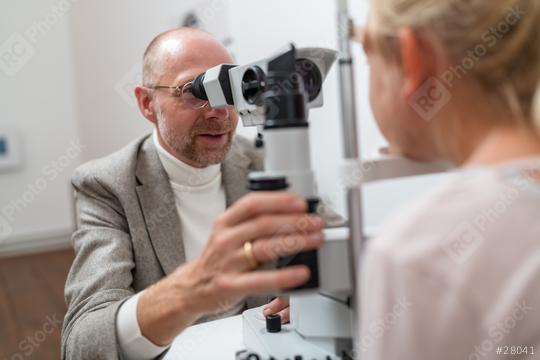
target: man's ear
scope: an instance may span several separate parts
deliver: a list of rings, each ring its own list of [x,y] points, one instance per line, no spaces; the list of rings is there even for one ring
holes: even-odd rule
[[[437,71],[440,54],[437,48],[437,44],[431,39],[420,37],[412,28],[404,28],[399,33],[399,44],[401,56],[404,82],[402,93],[407,102],[429,78],[437,76]]]
[[[148,88],[139,85],[135,87],[134,93],[137,100],[138,107],[145,118],[146,118],[151,122],[155,124],[157,121],[157,115],[154,111],[152,105],[153,99]]]

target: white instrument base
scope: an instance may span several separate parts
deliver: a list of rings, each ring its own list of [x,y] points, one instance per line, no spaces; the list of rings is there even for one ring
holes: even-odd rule
[[[245,348],[242,337],[242,316],[236,316],[214,321],[192,326],[188,328],[178,336],[175,339],[171,347],[164,360],[175,360],[179,359],[186,360],[205,360],[209,359],[222,360],[235,360],[235,356],[236,352]]]
[[[266,321],[262,314],[262,308],[256,308],[245,311],[242,316],[243,320],[243,335],[245,347],[248,351],[259,354],[261,360],[268,360],[271,356],[277,360],[294,359],[296,355],[301,355],[302,359],[331,360],[341,360],[341,358],[327,352],[323,349],[310,342],[308,342],[296,332],[291,324],[282,325],[282,331],[278,333],[268,333],[266,329]]]

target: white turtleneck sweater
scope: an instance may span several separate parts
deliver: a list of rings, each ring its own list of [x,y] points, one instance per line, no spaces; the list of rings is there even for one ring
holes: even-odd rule
[[[186,261],[190,261],[201,254],[208,241],[213,223],[216,217],[224,212],[226,208],[225,190],[222,184],[221,168],[220,164],[209,166],[205,168],[195,168],[177,159],[163,148],[159,142],[157,132],[153,132],[153,139],[161,162],[168,176],[175,198],[175,202],[181,225],[181,233],[185,251]],[[142,335],[137,318],[137,310],[138,300],[142,292],[140,292],[121,305],[116,320],[117,333],[120,345],[125,358],[131,360],[140,360],[153,359],[168,348],[156,346]]]
[[[186,257],[187,262],[201,254],[208,240],[212,225],[216,217],[224,212],[226,208],[225,192],[222,183],[221,164],[213,165],[203,168],[195,168],[179,160],[169,153],[158,143],[157,133],[153,133],[154,142],[158,151],[159,157],[168,176],[175,198],[176,207],[179,215]]]

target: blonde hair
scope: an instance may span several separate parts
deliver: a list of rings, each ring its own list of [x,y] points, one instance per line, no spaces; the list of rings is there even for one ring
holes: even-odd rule
[[[420,33],[427,31],[432,33],[443,43],[453,62],[459,64],[467,59],[475,65],[467,69],[467,74],[474,77],[484,89],[502,101],[507,110],[540,129],[540,0],[373,0],[372,4],[373,10],[371,23],[375,34],[384,38],[395,38],[400,29],[408,27]]]

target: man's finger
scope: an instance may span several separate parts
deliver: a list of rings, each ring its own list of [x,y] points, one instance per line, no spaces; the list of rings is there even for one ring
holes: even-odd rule
[[[282,236],[263,239],[259,239],[252,243],[252,254],[258,264],[262,265],[279,259],[280,258],[298,254],[302,252],[319,249],[324,243],[324,238],[321,232],[302,235]],[[227,262],[227,268],[234,272],[241,273],[254,270],[253,265],[248,257],[244,248],[240,247],[232,254]]]
[[[275,237],[256,240],[253,244],[253,253],[258,262],[263,263],[274,261],[280,258],[298,254],[299,253],[320,248],[324,242],[324,237],[322,232],[317,231],[312,233],[293,235]]]
[[[323,219],[315,215],[301,214],[289,215],[262,215],[254,219],[247,221],[232,228],[226,230],[227,236],[230,240],[227,245],[228,249],[238,248],[248,241],[252,241],[256,239],[267,238],[273,238],[277,239],[284,236],[305,234],[309,233],[320,232],[324,229],[325,224]]]
[[[310,274],[310,270],[306,266],[300,265],[298,266],[292,266],[277,270],[258,271],[240,274],[229,280],[231,288],[243,295],[254,294],[264,294],[273,293],[294,288],[303,285],[309,280]]]
[[[263,315],[266,316],[278,313],[283,310],[289,306],[289,298],[287,297],[277,297],[268,304],[267,304],[263,310]]]
[[[282,324],[285,324],[290,322],[290,307],[288,307],[277,313],[281,316],[281,320]]]
[[[261,214],[276,213],[306,212],[307,208],[307,203],[305,199],[294,194],[283,192],[254,192],[243,197],[228,209],[219,219],[225,226],[234,226]]]

